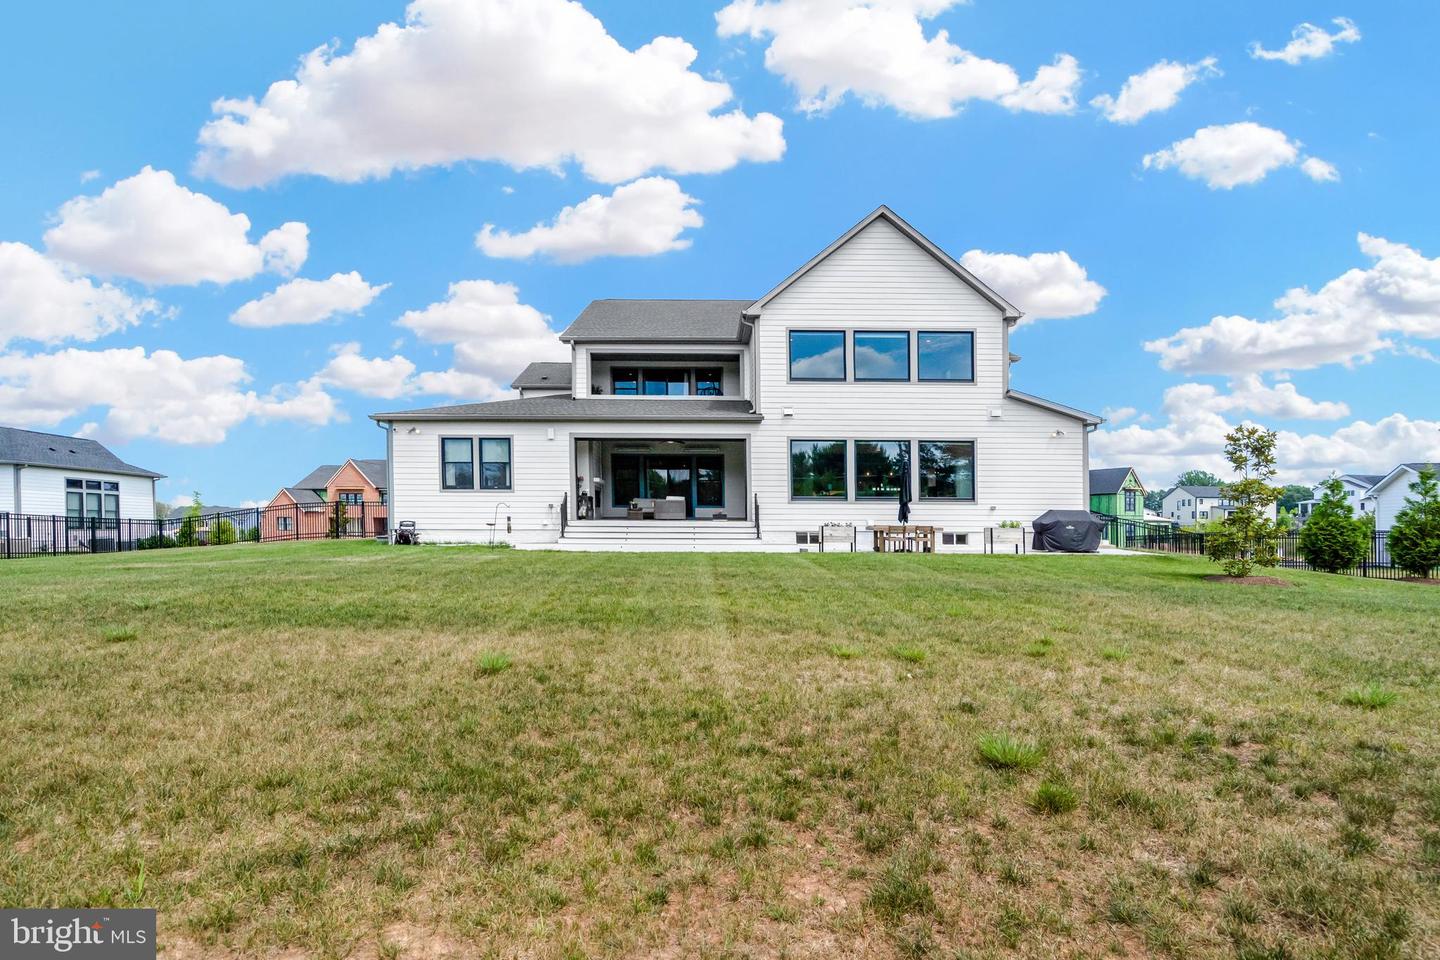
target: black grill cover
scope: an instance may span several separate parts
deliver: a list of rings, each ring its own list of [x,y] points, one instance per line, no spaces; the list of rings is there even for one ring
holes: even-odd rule
[[[1097,552],[1101,540],[1104,524],[1087,511],[1071,510],[1049,510],[1033,522],[1033,549],[1038,551]]]

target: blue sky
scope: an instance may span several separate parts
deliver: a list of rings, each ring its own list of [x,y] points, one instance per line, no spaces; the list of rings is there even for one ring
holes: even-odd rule
[[[1440,67],[1427,48],[1440,23],[1433,5],[1059,3],[825,0],[693,4],[533,1],[537,32],[504,0],[422,0],[409,27],[404,3],[311,0],[304,4],[32,4],[11,10],[0,53],[0,287],[0,408],[0,423],[99,437],[126,459],[166,473],[165,500],[199,489],[214,504],[263,500],[319,463],[384,452],[368,412],[498,395],[548,324],[560,330],[594,297],[757,297],[882,201],[1010,296],[1036,318],[1015,333],[1016,387],[1113,416],[1093,447],[1096,465],[1134,463],[1153,486],[1191,465],[1217,469],[1224,426],[1248,419],[1280,430],[1286,479],[1320,479],[1332,468],[1383,471],[1397,461],[1440,456],[1435,339],[1440,339],[1440,222],[1434,159],[1440,152]],[[304,103],[266,97],[271,83],[295,79],[302,56],[330,42],[336,46],[302,89]],[[386,23],[399,24],[364,63],[351,52]],[[213,100],[264,98],[260,115],[212,109]],[[659,121],[626,112],[647,96],[667,104]],[[316,281],[248,309],[241,307],[298,280]],[[643,64],[634,52],[658,37],[684,38],[660,43]]]

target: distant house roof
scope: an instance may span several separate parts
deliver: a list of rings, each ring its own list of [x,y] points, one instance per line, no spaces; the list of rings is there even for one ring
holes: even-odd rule
[[[0,426],[0,463],[27,465],[126,475],[158,479],[165,475],[123,462],[101,444],[93,440]]]
[[[625,420],[629,421],[712,420],[758,422],[763,418],[754,412],[748,400],[702,398],[672,399],[550,396],[453,405],[394,412],[372,414],[371,418],[378,421],[407,420]]]
[[[1356,481],[1357,484],[1367,487],[1371,487],[1383,480],[1385,475],[1367,474],[1343,474],[1340,479],[1350,479]]]
[[[369,482],[378,489],[384,489],[387,483],[386,474],[387,460],[382,459],[356,459],[352,461]]]
[[[1090,493],[1095,494],[1113,494],[1121,492],[1127,479],[1133,471],[1133,467],[1121,467],[1092,469],[1089,473],[1090,485]]]
[[[742,313],[751,300],[652,300],[606,299],[592,301],[559,337],[564,341],[623,341],[744,342],[748,340],[750,327],[743,320]]]
[[[1220,487],[1216,486],[1179,486],[1169,491],[1172,493],[1178,490],[1193,496],[1203,498],[1219,498],[1222,496]]]
[[[549,388],[570,389],[572,385],[573,370],[571,362],[557,362],[541,361],[530,363],[512,382],[510,386],[514,389],[545,389]]]
[[[1373,494],[1383,487],[1387,486],[1406,471],[1412,471],[1418,474],[1426,467],[1440,475],[1440,463],[1428,462],[1409,462],[1399,464],[1388,473],[1374,483],[1367,493]]]
[[[314,489],[297,487],[286,487],[281,490],[287,494],[303,509],[310,510],[325,506],[326,501],[315,493]]]
[[[200,511],[203,516],[208,516],[221,513],[240,513],[243,508],[206,504],[202,504]],[[172,507],[167,514],[168,519],[183,519],[192,508],[189,504]]]
[[[337,464],[326,464],[318,467],[293,485],[294,488],[310,490],[325,489],[330,478],[340,469],[341,465]]]

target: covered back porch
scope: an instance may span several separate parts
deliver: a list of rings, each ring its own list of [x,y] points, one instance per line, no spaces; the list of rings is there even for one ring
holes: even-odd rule
[[[645,438],[581,437],[574,440],[576,496],[571,519],[632,520],[631,504],[649,507],[644,501],[670,501],[657,512],[662,518],[694,520],[749,520],[750,493],[748,479],[749,443],[746,437],[698,438]],[[656,514],[653,508],[644,511],[647,519]]]

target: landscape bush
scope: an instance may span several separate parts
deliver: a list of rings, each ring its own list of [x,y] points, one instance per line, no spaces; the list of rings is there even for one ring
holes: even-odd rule
[[[1277,474],[1274,452],[1277,437],[1275,432],[1252,426],[1240,426],[1226,435],[1225,456],[1240,477],[1238,481],[1222,486],[1221,492],[1233,505],[1218,529],[1206,535],[1206,550],[1211,559],[1222,566],[1230,577],[1248,577],[1255,566],[1275,567],[1279,561],[1277,524],[1265,515],[1266,508],[1276,503],[1283,490],[1270,483]]]
[[[226,545],[235,543],[237,539],[237,533],[234,524],[226,519],[219,519],[214,522],[211,529],[210,543],[216,545]]]

